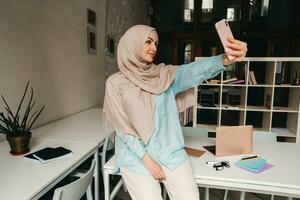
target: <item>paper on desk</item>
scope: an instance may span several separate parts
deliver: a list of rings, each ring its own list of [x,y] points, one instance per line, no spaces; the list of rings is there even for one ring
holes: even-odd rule
[[[188,155],[196,157],[198,157],[202,156],[205,152],[205,151],[200,150],[188,147],[184,147]]]

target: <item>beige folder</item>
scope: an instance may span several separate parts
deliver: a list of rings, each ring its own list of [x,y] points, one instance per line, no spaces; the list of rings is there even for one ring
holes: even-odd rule
[[[231,126],[217,127],[216,130],[216,156],[224,156],[235,155],[246,154],[250,154],[252,153],[253,139],[253,129],[252,125],[248,125],[246,126]]]

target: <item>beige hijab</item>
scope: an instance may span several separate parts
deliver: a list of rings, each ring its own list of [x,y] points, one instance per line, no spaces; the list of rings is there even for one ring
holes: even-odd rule
[[[140,52],[146,40],[152,31],[156,33],[154,28],[142,25],[136,25],[127,30],[120,40],[117,49],[117,56],[118,66],[120,71],[108,78],[106,85],[106,89],[103,108],[106,125],[106,131],[111,132],[117,130],[124,134],[131,134],[140,138],[146,145],[154,130],[154,96],[162,93],[168,89],[175,77],[176,70],[178,66],[167,65],[163,64],[156,65],[152,63],[145,63],[140,55]],[[180,112],[193,105],[194,97],[193,89],[180,94],[175,98]]]

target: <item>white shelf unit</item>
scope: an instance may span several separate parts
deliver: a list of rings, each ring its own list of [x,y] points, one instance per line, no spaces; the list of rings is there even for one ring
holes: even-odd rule
[[[243,67],[244,72],[245,84],[226,84],[222,83],[226,72],[222,72],[220,78],[221,84],[216,84],[202,83],[199,87],[195,87],[195,101],[193,113],[193,126],[207,128],[209,132],[215,132],[216,128],[220,126],[254,124],[254,130],[270,132],[276,132],[278,137],[282,137],[284,141],[295,142],[300,143],[300,85],[291,85],[289,81],[294,77],[295,73],[300,72],[300,57],[248,57],[236,67]],[[289,69],[289,80],[284,84],[277,84],[277,76],[279,74],[279,67],[285,64]],[[255,71],[255,67],[264,67],[264,77],[262,74],[256,85],[249,84],[250,75],[250,71]],[[229,91],[239,91],[239,104],[234,106],[226,104],[226,95]],[[207,104],[201,105],[198,98],[198,93],[203,97],[208,89],[214,93],[210,96],[215,100]],[[231,117],[235,120],[234,124],[229,124],[226,122],[228,113],[231,113]],[[280,100],[285,95],[287,105],[277,105]],[[260,99],[261,105],[252,105],[255,98]],[[268,94],[270,105],[266,108],[266,98]],[[212,121],[201,122],[202,119],[207,119]],[[204,57],[197,57],[196,60],[204,59]]]

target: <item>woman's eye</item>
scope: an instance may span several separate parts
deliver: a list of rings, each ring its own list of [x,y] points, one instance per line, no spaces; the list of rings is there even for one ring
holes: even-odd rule
[[[146,40],[146,42],[145,43],[149,45],[150,43],[151,45],[151,41],[150,40]]]

